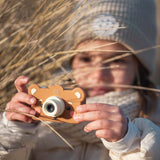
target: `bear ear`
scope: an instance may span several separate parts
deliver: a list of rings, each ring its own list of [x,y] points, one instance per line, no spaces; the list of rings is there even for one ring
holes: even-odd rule
[[[76,97],[82,101],[86,100],[85,99],[85,95],[84,91],[80,88],[77,88],[73,89],[74,94]]]
[[[28,92],[30,95],[34,95],[40,88],[37,84],[32,84],[30,87],[29,85]]]

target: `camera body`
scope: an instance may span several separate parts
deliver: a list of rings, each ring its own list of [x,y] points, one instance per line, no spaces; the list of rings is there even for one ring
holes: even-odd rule
[[[39,116],[37,117],[41,119],[41,120],[57,122],[73,123],[77,123],[73,118],[71,115],[71,112],[76,112],[76,107],[77,107],[83,103],[85,102],[85,95],[82,89],[80,88],[75,88],[72,90],[64,90],[60,85],[48,86],[48,88],[42,88],[40,87],[36,84],[32,84],[28,89],[29,94],[32,95],[37,98],[37,102],[36,104],[31,106],[31,107],[36,108],[40,108],[41,112]]]

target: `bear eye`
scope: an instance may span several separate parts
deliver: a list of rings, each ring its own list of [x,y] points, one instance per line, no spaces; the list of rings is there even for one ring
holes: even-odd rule
[[[71,110],[71,108],[72,107],[68,106],[67,105],[66,110]]]

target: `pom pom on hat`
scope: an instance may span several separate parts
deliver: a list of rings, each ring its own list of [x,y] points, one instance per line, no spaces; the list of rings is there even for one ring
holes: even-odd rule
[[[71,27],[67,34],[68,48],[71,49],[75,49],[77,45],[81,42],[85,40],[91,39],[108,40],[115,41],[123,45],[132,52],[136,54],[136,55],[140,61],[149,71],[154,72],[155,58],[155,51],[157,30],[156,21],[155,4],[153,0],[94,0],[81,0],[76,7],[77,12],[70,23]]]

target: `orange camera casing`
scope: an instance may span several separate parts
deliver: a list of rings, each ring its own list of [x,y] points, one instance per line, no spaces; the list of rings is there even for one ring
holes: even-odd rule
[[[33,108],[37,108],[37,107],[41,109],[41,112],[39,116],[37,117],[41,119],[41,120],[57,122],[73,123],[77,123],[73,118],[70,113],[74,111],[75,113],[77,107],[85,102],[85,96],[84,91],[80,88],[75,88],[72,90],[64,90],[60,85],[48,86],[48,88],[42,88],[37,85],[38,84],[33,84],[28,88],[28,92],[31,96],[32,95],[37,98],[37,102],[36,104],[31,106]]]

